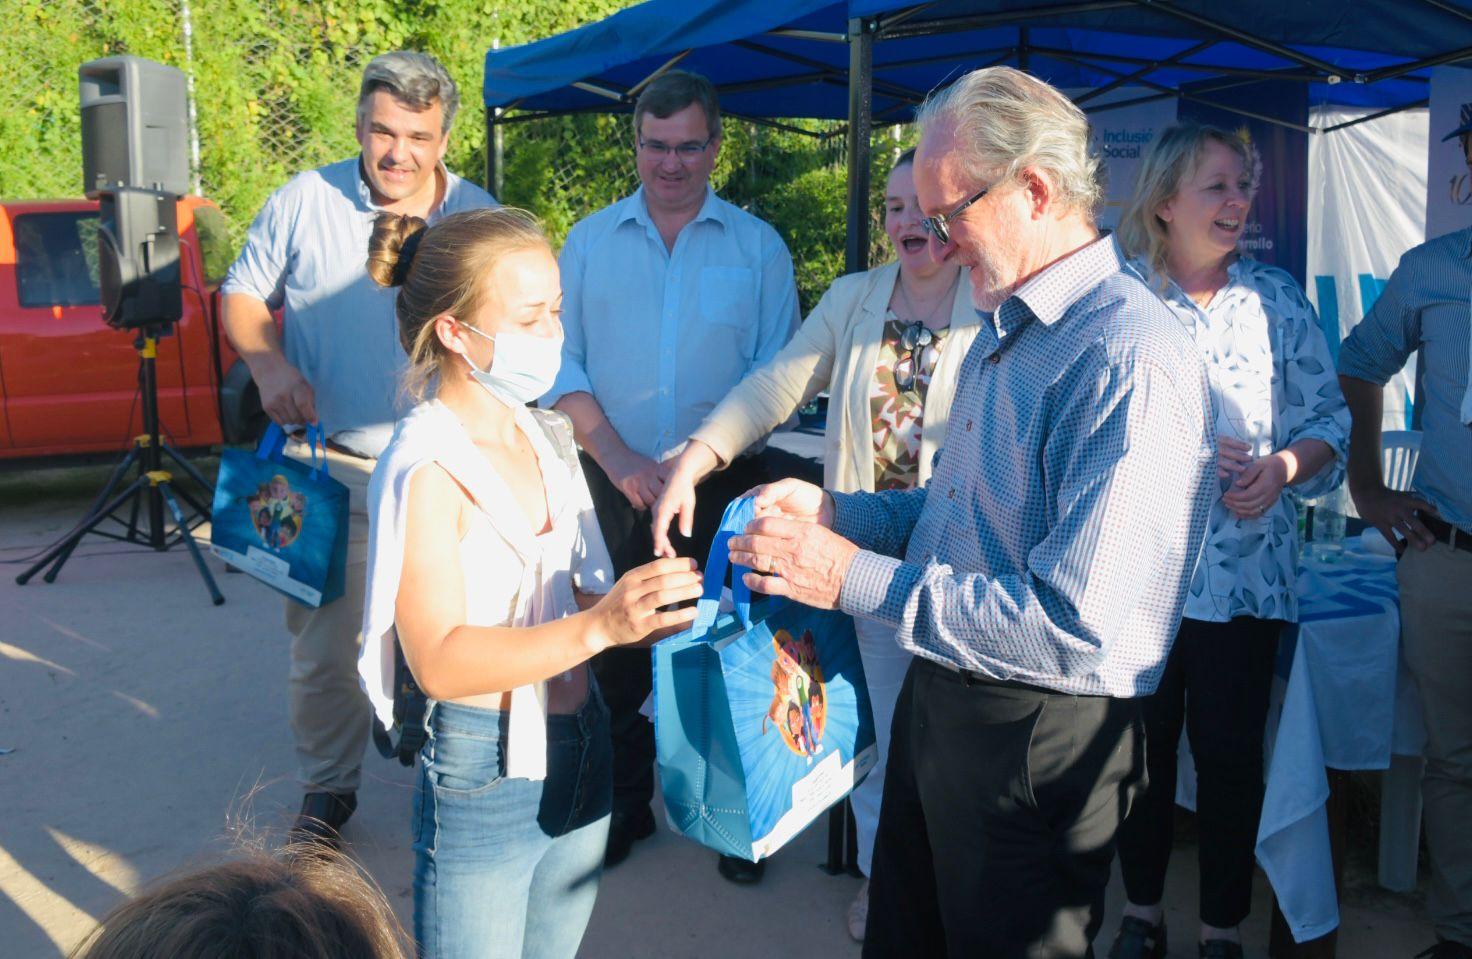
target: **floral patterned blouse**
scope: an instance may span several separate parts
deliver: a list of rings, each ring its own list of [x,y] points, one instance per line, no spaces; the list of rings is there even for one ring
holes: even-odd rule
[[[1175,283],[1166,278],[1164,287],[1141,259],[1129,264],[1165,301],[1197,343],[1208,369],[1217,432],[1253,443],[1255,456],[1265,456],[1309,437],[1329,444],[1335,456],[1318,474],[1291,488],[1261,517],[1240,520],[1217,499],[1212,505],[1207,534],[1182,615],[1191,619],[1222,622],[1241,616],[1297,622],[1298,604],[1294,587],[1299,557],[1293,496],[1308,498],[1329,492],[1343,481],[1350,423],[1327,344],[1315,311],[1296,282],[1282,270],[1242,256],[1228,268],[1228,281],[1202,309]],[[1223,493],[1232,481],[1223,480]]]
[[[917,486],[925,397],[949,329],[929,330],[929,342],[908,350],[902,341],[907,328],[915,325],[899,319],[890,311],[881,339],[876,369],[870,388],[873,439],[875,448],[875,491],[907,489]],[[913,383],[909,389],[901,389],[897,380],[908,380],[912,375]]]

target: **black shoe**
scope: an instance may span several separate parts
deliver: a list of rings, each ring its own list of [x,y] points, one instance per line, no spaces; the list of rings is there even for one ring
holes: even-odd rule
[[[1238,942],[1219,939],[1213,939],[1199,942],[1198,949],[1199,959],[1244,959],[1244,953],[1242,945]]]
[[[734,883],[741,884],[754,884],[760,881],[764,874],[765,866],[765,861],[752,862],[743,859],[721,855],[718,862],[718,871],[722,877]]]
[[[1415,959],[1467,959],[1472,959],[1472,948],[1459,942],[1448,940],[1443,940],[1416,955]]]
[[[1108,959],[1165,959],[1167,952],[1167,943],[1165,925],[1163,920],[1158,924],[1153,924],[1139,917],[1125,916],[1108,954]]]
[[[642,809],[631,813],[614,812],[611,817],[605,853],[604,868],[610,869],[627,859],[635,841],[648,838],[654,834],[656,827],[654,816],[647,806]]]
[[[300,842],[318,842],[335,848],[340,842],[340,831],[357,808],[356,792],[340,794],[322,791],[305,793],[301,809],[290,831],[290,840]]]

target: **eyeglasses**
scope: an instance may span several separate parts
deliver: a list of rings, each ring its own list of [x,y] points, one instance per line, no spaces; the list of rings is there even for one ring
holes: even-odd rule
[[[638,142],[639,148],[662,159],[672,153],[682,162],[689,162],[701,155],[714,140],[713,135],[702,142],[690,141],[674,145],[667,144],[657,140],[645,140],[641,137]]]
[[[984,188],[956,207],[950,213],[922,218],[921,223],[923,229],[936,237],[937,241],[943,246],[949,243],[949,231],[948,224],[955,219],[970,206],[985,196],[991,187]]]
[[[899,345],[905,352],[897,358],[894,370],[895,385],[901,391],[914,392],[920,369],[923,364],[924,349],[933,342],[934,336],[931,330],[922,323],[916,322],[904,328],[900,336]]]

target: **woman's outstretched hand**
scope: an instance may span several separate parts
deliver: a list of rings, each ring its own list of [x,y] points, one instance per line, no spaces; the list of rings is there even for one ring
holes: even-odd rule
[[[653,504],[651,524],[653,537],[654,553],[657,557],[673,557],[677,554],[669,538],[669,526],[678,517],[680,534],[688,539],[692,536],[696,502],[696,486],[721,464],[719,458],[711,447],[701,441],[691,439],[681,453],[666,465],[663,490]]]
[[[680,629],[692,622],[697,614],[694,605],[672,610],[665,607],[699,598],[702,591],[702,578],[692,558],[662,558],[629,571],[614,586],[589,612],[592,620],[587,642],[594,654],[613,647],[635,645],[654,633]]]

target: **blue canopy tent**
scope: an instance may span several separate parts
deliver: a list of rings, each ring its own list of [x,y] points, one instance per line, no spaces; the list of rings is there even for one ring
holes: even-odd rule
[[[867,269],[870,129],[875,125],[908,121],[926,93],[967,70],[999,64],[1015,65],[1067,91],[1090,114],[1165,98],[1308,134],[1323,134],[1427,103],[1431,67],[1472,60],[1472,0],[1054,0],[935,0],[919,3],[896,0],[652,0],[560,36],[487,54],[484,93],[489,143],[498,125],[578,113],[629,112],[644,86],[677,65],[711,78],[727,115],[779,126],[793,117],[847,120],[842,128],[816,136],[847,135],[848,200],[846,269]],[[1308,125],[1307,105],[1354,106],[1370,111],[1353,120],[1315,129]],[[830,818],[828,869],[837,871],[844,857],[844,818]],[[1297,111],[1285,113],[1263,90],[1283,90],[1286,83],[1298,88]],[[497,155],[488,149],[487,182],[496,177]],[[1144,92],[1119,100],[1122,89]]]
[[[1306,85],[1308,103],[1361,106],[1376,110],[1353,123],[1426,104],[1430,67],[1472,59],[1472,0],[1239,0],[1231,5],[1204,0],[1081,0],[1040,5],[1022,0],[937,0],[920,4],[881,0],[764,2],[760,0],[650,0],[605,19],[545,40],[487,53],[484,87],[487,127],[573,113],[630,111],[639,92],[657,75],[678,65],[711,78],[729,115],[777,125],[784,118],[846,119],[848,136],[848,270],[867,268],[869,135],[872,125],[907,121],[926,93],[967,69],[1003,63],[1020,67],[1064,89],[1085,90],[1076,100],[1090,113],[1167,97],[1307,132],[1327,133],[1338,127],[1310,130],[1304,117],[1289,118],[1224,99],[1268,80]],[[1146,96],[1106,102],[1104,95],[1120,87],[1148,89]],[[487,181],[494,182],[497,169],[495,150],[488,150]]]

